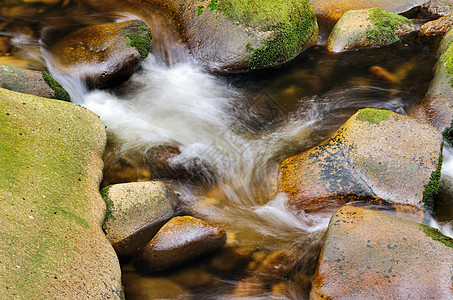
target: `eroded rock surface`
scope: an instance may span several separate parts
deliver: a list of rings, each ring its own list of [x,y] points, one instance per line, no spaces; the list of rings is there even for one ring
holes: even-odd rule
[[[430,184],[433,172],[438,175],[434,185],[438,188],[440,174],[438,169],[442,140],[442,136],[434,127],[419,120],[387,111],[372,109],[364,109],[357,112],[338,130],[334,136],[319,145],[300,154],[287,158],[281,162],[278,177],[278,192],[287,193],[289,206],[307,212],[336,208],[340,205],[353,200],[380,201],[385,200],[392,203],[405,204],[421,207],[431,203],[423,203],[425,186]]]
[[[318,262],[311,292],[310,299],[453,299],[452,285],[453,267],[453,239],[445,236],[435,229],[416,223],[393,217],[389,215],[364,209],[351,207],[343,207],[334,213],[329,225]]]

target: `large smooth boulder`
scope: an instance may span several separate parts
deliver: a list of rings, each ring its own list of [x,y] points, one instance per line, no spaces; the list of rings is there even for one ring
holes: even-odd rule
[[[46,72],[42,72],[29,70],[15,66],[3,64],[0,64],[0,87],[9,90],[38,96],[47,98],[70,101],[70,96],[58,82],[50,75]]]
[[[142,249],[140,258],[137,264],[139,268],[151,273],[176,267],[186,262],[191,261],[209,254],[223,246],[226,241],[226,235],[225,231],[218,227],[205,221],[189,216],[175,217],[165,224],[147,245]]]
[[[290,207],[307,212],[336,208],[342,204],[354,200],[375,201],[423,207],[431,207],[430,194],[437,192],[439,184],[440,172],[439,162],[442,144],[442,136],[434,127],[422,121],[388,111],[372,109],[362,109],[354,115],[329,139],[319,145],[300,154],[287,158],[280,163],[278,179],[278,192],[286,193]]]
[[[101,228],[105,213],[105,204],[99,192],[99,184],[102,177],[102,156],[106,140],[105,126],[96,115],[82,107],[61,101],[57,101],[0,89],[0,223],[0,294],[3,299],[121,299],[122,290],[120,266],[116,255]]]
[[[442,299],[453,299],[452,285],[453,271],[453,239],[443,235],[436,229],[381,213],[359,208],[349,207],[344,207],[335,212],[331,219],[320,255],[316,271],[314,276],[310,299]]]
[[[104,232],[119,256],[130,256],[136,253],[138,249],[148,243],[157,232],[174,214],[174,203],[177,197],[175,193],[168,187],[164,183],[155,181],[137,182],[117,184],[104,188],[101,192],[107,205],[108,211],[103,227]]]
[[[136,71],[143,59],[147,57],[149,53],[152,36],[151,30],[143,21],[137,20],[131,20],[118,23],[110,23],[99,25],[95,25],[80,29],[67,35],[63,39],[52,46],[51,52],[54,57],[55,66],[62,72],[70,75],[74,77],[81,77],[89,88],[112,88],[126,81]]]
[[[187,45],[192,55],[212,71],[228,72],[242,70],[259,69],[276,66],[292,59],[307,48],[316,44],[318,33],[318,28],[315,15],[308,0],[273,1],[269,0],[253,0],[249,1],[235,0],[170,0],[166,1],[156,0],[128,0],[125,9],[139,16],[145,21],[158,10],[165,12],[175,22],[177,29],[182,35],[182,39]],[[101,9],[110,2],[104,0],[83,0]]]
[[[435,75],[431,82],[427,92],[420,106],[417,107],[410,112],[411,115],[431,123],[441,131],[443,131],[450,126],[453,115],[453,82],[452,78],[453,72],[453,45],[451,41],[453,40],[453,31],[451,28],[444,37],[439,48],[438,53],[439,59],[435,67]]]
[[[371,47],[375,47],[387,45],[400,41],[400,36],[417,30],[410,20],[402,16],[377,8],[350,11],[344,14],[337,23],[330,34],[326,45],[328,50],[332,52],[341,52],[360,48]]]
[[[311,5],[317,16],[320,20],[329,24],[333,25],[342,15],[348,11],[354,10],[367,9],[377,7],[393,13],[399,14],[410,10],[429,1],[426,0],[401,0],[397,1],[391,0],[310,0]]]

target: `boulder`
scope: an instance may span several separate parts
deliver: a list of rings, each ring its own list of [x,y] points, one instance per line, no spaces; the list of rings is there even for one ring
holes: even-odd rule
[[[148,244],[142,249],[139,261],[137,264],[138,268],[151,272],[155,272],[179,266],[184,263],[211,253],[224,245],[226,241],[226,235],[225,231],[216,226],[202,220],[189,216],[175,217],[165,224]]]
[[[393,13],[399,14],[410,10],[427,2],[429,0],[402,0],[398,1],[386,0],[310,0],[311,5],[319,20],[324,23],[331,24],[330,28],[338,21],[343,14],[352,10],[356,10],[374,8],[380,8]]]
[[[102,156],[106,140],[105,126],[95,114],[81,107],[73,104],[0,89],[0,174],[0,241],[0,294],[3,299],[121,299],[122,290],[120,266],[114,251],[100,228],[105,215],[105,204],[98,189],[102,176]]]
[[[42,72],[29,70],[15,66],[3,64],[0,64],[0,87],[6,89],[22,93],[34,95],[42,97],[67,101],[70,101],[70,96],[64,88],[50,75],[47,72],[43,71]]]
[[[388,111],[372,109],[361,109],[354,115],[329,139],[317,146],[304,152],[285,159],[280,163],[278,179],[278,192],[286,193],[290,207],[307,212],[336,208],[344,203],[355,200],[374,201],[397,204],[430,207],[432,194],[438,191],[441,164],[439,164],[442,142],[442,136],[434,127],[419,120]]]
[[[113,246],[118,255],[123,257],[132,255],[136,253],[138,249],[148,243],[157,232],[174,214],[174,203],[177,197],[175,193],[162,182],[152,181],[148,182],[136,182],[112,185],[104,188],[101,192],[107,205],[107,212],[105,221],[103,225],[103,229],[108,239]]]
[[[422,10],[426,12],[431,15],[438,16],[445,16],[450,15],[453,11],[453,2],[450,0],[431,0],[429,1],[425,1],[427,2],[422,5]]]
[[[364,209],[346,206],[335,212],[328,227],[316,270],[310,295],[310,299],[453,299],[452,281],[453,275],[453,239],[443,235],[436,229],[420,224],[401,219],[385,214]]]
[[[328,38],[326,46],[329,51],[334,52],[341,52],[359,48],[372,47],[377,47],[391,44],[400,41],[400,36],[417,30],[410,20],[406,18],[379,8],[372,8],[366,9],[350,11],[344,14],[336,24]]]
[[[441,131],[443,131],[450,126],[453,115],[453,82],[452,78],[453,72],[453,46],[451,41],[453,40],[453,31],[451,28],[444,37],[439,48],[438,55],[440,57],[435,67],[435,74],[430,84],[427,92],[421,104],[409,112],[409,114],[415,117],[426,121],[432,124]]]
[[[445,34],[452,26],[453,24],[453,14],[450,14],[450,15],[442,17],[436,20],[425,23],[420,29],[418,33],[419,36],[431,37],[436,36],[441,36]]]
[[[67,35],[63,39],[52,46],[51,52],[54,57],[55,66],[62,72],[70,75],[74,77],[81,77],[89,88],[112,88],[126,81],[136,71],[143,59],[147,57],[150,49],[150,42],[152,38],[151,31],[142,20],[132,20],[118,23],[110,23],[99,25],[95,25],[80,29]]]

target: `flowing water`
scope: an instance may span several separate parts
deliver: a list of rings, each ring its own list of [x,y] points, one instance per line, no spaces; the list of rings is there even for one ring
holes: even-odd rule
[[[148,15],[146,21],[153,31],[151,54],[128,82],[115,90],[88,91],[79,79],[61,74],[55,69],[49,47],[58,37],[75,28],[112,20],[119,21],[136,18],[131,13],[109,11],[94,15],[81,8],[72,11],[62,7],[44,17],[26,21],[25,16],[1,17],[6,25],[0,36],[11,37],[15,47],[12,56],[0,57],[0,62],[26,61],[29,66],[39,69],[45,67],[69,91],[74,102],[87,108],[99,115],[107,127],[110,153],[105,159],[106,167],[124,159],[133,170],[133,178],[149,179],[149,161],[155,152],[167,149],[178,149],[168,162],[174,172],[161,177],[178,192],[181,202],[177,209],[180,214],[190,213],[220,226],[228,233],[227,247],[218,254],[177,271],[166,273],[158,278],[137,274],[127,261],[123,262],[124,281],[126,297],[137,298],[141,283],[150,288],[159,281],[159,287],[168,289],[167,298],[226,299],[245,296],[249,298],[301,299],[306,297],[323,236],[333,210],[313,215],[292,212],[284,205],[285,194],[275,195],[275,177],[278,164],[285,157],[302,152],[327,138],[360,108],[369,107],[386,109],[404,114],[421,100],[433,75],[432,68],[436,60],[435,51],[437,41],[413,40],[390,47],[333,55],[326,52],[322,45],[316,46],[280,68],[244,74],[210,74],[193,58],[168,19],[158,13]],[[446,147],[439,203],[430,224],[451,236],[453,221],[453,150]],[[389,82],[372,71],[377,66],[399,75],[399,82]],[[36,32],[32,37],[5,29],[32,27]],[[262,261],[284,270],[276,275]],[[104,184],[116,181],[107,174]]]

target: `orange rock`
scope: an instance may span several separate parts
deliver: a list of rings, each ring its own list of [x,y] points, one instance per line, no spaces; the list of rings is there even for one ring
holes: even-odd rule
[[[453,299],[452,281],[453,271],[453,240],[441,234],[432,228],[381,213],[363,209],[345,206],[334,213],[329,225],[319,259],[313,282],[310,299]]]

